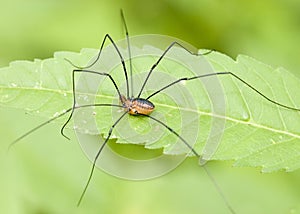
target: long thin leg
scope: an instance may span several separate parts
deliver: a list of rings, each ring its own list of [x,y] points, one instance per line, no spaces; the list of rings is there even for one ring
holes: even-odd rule
[[[220,196],[221,196],[227,207],[230,211],[232,214],[236,214],[235,210],[232,207],[224,194],[222,190],[212,175],[208,169],[205,165],[200,166],[203,167],[203,168],[210,179],[214,186],[218,192]]]
[[[143,91],[146,84],[149,78],[153,71],[157,66],[163,58],[170,50],[170,49],[176,45],[182,48],[192,55],[199,56],[206,55],[210,53],[211,51],[206,52],[208,53],[200,54],[192,52],[185,47],[179,43],[175,41],[171,43],[166,49],[156,62],[156,63],[153,64],[149,72],[148,73],[146,78],[143,84],[137,97],[138,99],[141,95],[142,91]]]
[[[111,135],[114,128],[120,121],[128,112],[128,110],[121,115],[111,127],[109,130],[108,135],[104,142],[99,149],[96,155],[92,165],[92,168],[89,175],[87,182],[81,195],[77,204],[77,206],[79,206],[85,194],[90,182],[95,168],[96,162],[100,154],[107,143]]]
[[[110,74],[106,73],[93,71],[89,70],[79,69],[74,69],[72,73],[72,85],[73,97],[73,101],[72,110],[68,118],[64,124],[63,125],[61,129],[61,133],[65,138],[69,139],[69,137],[68,137],[64,134],[64,130],[67,125],[70,121],[73,115],[75,108],[76,104],[75,81],[75,73],[79,73],[83,72],[88,73],[100,75],[104,76],[108,76],[113,84],[115,88],[116,89],[119,96],[120,101],[121,99],[121,94],[116,83]]]
[[[16,139],[11,143],[10,144],[7,151],[9,151],[12,147],[13,146],[32,133],[43,127],[53,121],[63,116],[72,110],[74,108],[69,108],[60,114],[42,123],[28,131]],[[114,107],[125,108],[121,105],[109,104],[88,104],[86,105],[76,106],[75,109],[83,108],[88,107],[98,107],[103,106]]]
[[[130,44],[129,34],[128,31],[129,33],[127,26],[123,12],[122,8],[121,11],[121,18],[125,29],[125,33],[127,42],[128,54],[129,58],[130,74],[130,95],[132,99],[133,96],[133,84],[132,67],[131,51]]]
[[[191,148],[191,150],[194,154],[196,156],[200,158],[200,155],[195,151],[191,145],[189,145],[189,142],[188,144],[186,140],[185,140],[176,132],[170,127],[161,121],[149,115],[144,114],[140,114],[138,115],[142,115],[151,119],[157,122],[166,128],[171,132],[177,136],[190,150]]]
[[[196,156],[199,158],[201,157],[193,148],[186,140],[182,138],[179,134],[166,124],[159,120],[149,115],[141,114],[139,114],[145,116],[157,122],[166,128],[172,133],[178,137],[195,155]],[[235,214],[236,213],[228,201],[223,193],[223,192],[213,177],[210,173],[208,169],[204,165],[202,166],[210,179],[218,192],[224,201],[227,207],[230,211],[233,214]]]
[[[186,81],[203,78],[206,77],[218,75],[230,75],[243,83],[248,87],[261,96],[265,99],[272,103],[291,110],[300,111],[300,108],[291,107],[278,102],[273,100],[262,93],[256,89],[251,85],[241,78],[235,74],[231,72],[218,72],[214,73],[211,73],[197,76],[181,78],[169,84],[153,93],[146,98],[147,99],[149,99],[155,95],[168,88],[182,81]]]
[[[71,61],[65,58],[65,60],[69,62],[70,64],[76,68],[81,70],[89,68],[93,66],[99,59],[101,55],[103,47],[104,47],[105,42],[107,39],[108,38],[113,45],[116,51],[120,58],[122,65],[125,77],[127,90],[127,99],[129,95],[129,89],[128,76],[126,67],[124,59],[120,51],[116,45],[114,41],[109,34],[106,34],[103,40],[98,54],[97,57],[94,62],[93,62],[89,65],[85,67],[82,67],[74,65]]]

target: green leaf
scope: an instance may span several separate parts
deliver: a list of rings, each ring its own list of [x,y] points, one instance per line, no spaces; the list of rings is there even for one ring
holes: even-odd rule
[[[157,109],[150,115],[161,120],[179,134],[201,154],[207,159],[220,160],[234,160],[235,166],[259,166],[266,172],[284,169],[288,171],[292,171],[300,167],[300,112],[283,108],[268,101],[240,81],[229,75],[209,77],[179,83],[150,98],[155,105]],[[31,114],[53,118],[72,106],[72,71],[74,67],[64,59],[68,59],[78,66],[88,65],[97,54],[99,50],[89,49],[83,49],[81,53],[61,52],[55,53],[54,58],[31,62],[25,61],[13,61],[9,67],[0,69],[0,106],[24,109]],[[144,98],[176,79],[195,76],[195,72],[205,73],[218,72],[232,72],[271,99],[288,106],[296,108],[300,106],[300,96],[298,92],[300,81],[289,72],[282,68],[275,69],[249,57],[240,55],[235,61],[223,54],[216,52],[198,58],[204,66],[195,71],[189,65],[189,58],[178,48],[174,48],[174,53],[178,58],[167,56],[154,70],[142,94]],[[156,149],[163,148],[164,154],[180,154],[189,152],[188,148],[170,131],[153,120],[143,117],[126,115],[114,129],[112,138],[118,143],[126,143],[141,144],[150,149]],[[85,73],[84,75],[76,75],[76,99],[80,105],[98,103],[119,104],[118,95],[112,83],[107,77],[103,76]],[[78,109],[74,113],[73,127],[78,132],[106,137],[111,126],[123,112],[119,107],[91,107]],[[136,96],[150,68],[157,60],[159,55],[156,48],[149,46],[140,49],[147,53],[142,56],[133,57],[133,91]],[[122,94],[126,95],[126,85],[124,79],[124,73],[117,54],[104,56],[90,69],[110,73],[119,87]],[[67,115],[55,121],[61,124],[67,119]],[[127,51],[120,48],[124,56]],[[189,56],[192,60],[197,60],[195,56]],[[129,71],[128,61],[126,58],[127,70]],[[111,62],[111,68],[106,68]],[[147,54],[152,51],[156,54]]]

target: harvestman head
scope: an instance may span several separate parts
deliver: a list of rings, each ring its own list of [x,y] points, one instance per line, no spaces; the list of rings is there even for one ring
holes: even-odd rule
[[[193,53],[183,45],[176,41],[172,42],[164,51],[152,66],[147,74],[138,94],[134,97],[133,90],[132,65],[130,45],[130,41],[127,27],[122,10],[121,11],[121,17],[125,29],[129,60],[129,78],[127,67],[124,59],[118,47],[110,35],[106,34],[103,40],[96,58],[91,64],[85,67],[80,67],[75,65],[67,59],[65,59],[76,68],[72,72],[73,106],[62,113],[32,129],[18,138],[10,144],[10,147],[22,139],[38,129],[59,118],[69,113],[69,116],[61,129],[61,134],[68,139],[69,139],[64,133],[64,129],[70,121],[76,109],[92,107],[112,107],[121,108],[124,110],[120,117],[112,124],[104,141],[97,152],[93,162],[91,170],[86,184],[78,202],[78,206],[79,206],[83,198],[91,180],[95,167],[97,159],[110,138],[114,129],[124,117],[127,114],[134,116],[146,117],[154,121],[164,127],[171,133],[177,137],[193,154],[199,158],[202,156],[180,135],[168,125],[156,118],[150,115],[155,109],[155,105],[149,100],[153,97],[163,91],[183,81],[190,81],[202,78],[208,78],[212,76],[221,76],[228,75],[241,82],[251,90],[256,93],[269,102],[281,107],[284,108],[296,111],[300,111],[300,109],[298,108],[287,106],[268,97],[251,85],[232,72],[220,72],[203,74],[203,75],[183,77],[171,82],[163,87],[156,90],[145,98],[141,97],[149,78],[152,74],[157,66],[171,49],[176,46],[183,49],[188,53],[195,56],[203,56],[203,54]],[[77,105],[76,98],[75,75],[78,73],[88,73],[91,75],[99,75],[108,77],[117,92],[120,104],[113,104],[101,103],[82,105]],[[103,72],[98,72],[90,69],[99,59],[107,39],[112,44],[120,60],[123,70],[126,83],[126,93],[122,95],[117,84],[113,77],[109,73]],[[227,207],[231,213],[236,213],[231,206],[212,176],[203,164],[203,167],[224,201]],[[209,54],[212,51],[210,51],[204,54]]]

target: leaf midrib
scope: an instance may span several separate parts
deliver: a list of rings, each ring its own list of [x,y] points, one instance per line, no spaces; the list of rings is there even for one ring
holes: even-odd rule
[[[174,107],[174,106],[162,103],[156,102],[155,105],[158,106],[179,110],[180,110],[197,113],[197,114],[202,115],[223,119],[233,122],[238,123],[236,124],[249,125],[258,128],[285,135],[299,139],[300,139],[300,135],[298,134],[282,130],[277,129],[256,123],[252,121],[245,121],[226,116],[222,115],[214,114],[214,113],[197,110],[188,108],[178,107]],[[45,91],[59,94],[60,95],[66,93],[72,96],[72,92],[70,91],[62,91],[46,88],[39,88],[17,87],[2,87],[0,86],[1,89],[10,90],[26,90],[31,91],[29,90],[38,91]],[[115,97],[107,95],[98,95],[95,97],[101,98],[101,97],[109,99],[115,99]],[[87,93],[78,93],[76,94],[89,95],[88,93]]]

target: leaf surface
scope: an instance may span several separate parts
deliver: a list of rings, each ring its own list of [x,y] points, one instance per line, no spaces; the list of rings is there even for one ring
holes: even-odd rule
[[[300,166],[300,112],[283,108],[268,101],[237,79],[229,75],[221,75],[177,83],[149,99],[155,104],[156,109],[151,115],[165,123],[179,134],[201,154],[215,160],[234,160],[235,166],[247,166],[262,167],[262,171],[269,172],[282,169],[289,171],[297,170]],[[83,49],[81,53],[61,52],[55,53],[53,58],[31,62],[25,61],[16,61],[11,63],[9,67],[0,69],[0,105],[6,107],[20,108],[33,115],[39,115],[51,118],[56,116],[72,106],[72,72],[73,68],[64,58],[68,59],[78,66],[86,66],[99,51],[92,49]],[[298,108],[300,104],[299,86],[300,82],[294,75],[282,68],[275,69],[249,57],[241,55],[237,57],[236,61],[223,54],[217,52],[213,52],[200,58],[207,64],[202,68],[201,74],[213,72],[232,72],[244,80],[269,98],[285,105]],[[112,137],[119,143],[143,144],[147,148],[152,149],[163,148],[165,154],[180,154],[189,152],[188,148],[170,131],[158,123],[148,118],[126,115],[114,129]],[[108,77],[86,73],[76,76],[76,99],[80,105],[98,103],[119,104],[117,91]],[[107,136],[109,130],[114,121],[123,113],[122,109],[115,107],[94,107],[75,110],[73,126],[77,132]],[[144,98],[171,82],[183,77],[190,77],[195,76],[194,71],[185,61],[181,62],[170,57],[166,57],[154,70],[142,94]],[[88,69],[111,73],[122,94],[126,95],[126,87],[124,75],[120,61],[117,55],[108,55],[109,59],[101,58],[95,67]],[[159,54],[133,57],[133,94],[136,96],[151,66],[157,61]],[[113,58],[117,64],[108,71],[104,64]],[[62,124],[68,115],[57,120]],[[174,53],[179,55],[184,54],[175,48]],[[125,59],[129,76],[129,62]],[[143,47],[142,50],[154,49],[153,47]],[[204,70],[208,64],[211,70]],[[121,54],[126,55],[125,49]],[[184,61],[189,57],[185,56]]]

